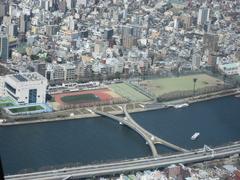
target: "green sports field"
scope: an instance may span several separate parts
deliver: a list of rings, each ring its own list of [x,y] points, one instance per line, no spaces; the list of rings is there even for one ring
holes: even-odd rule
[[[81,94],[79,95],[68,96],[64,96],[60,99],[65,103],[75,104],[78,103],[86,103],[91,102],[100,101],[100,98],[98,97],[94,94]]]
[[[164,78],[151,80],[147,80],[140,82],[140,86],[141,86],[145,89],[151,92],[156,96],[158,96],[162,95],[166,93],[177,91],[182,91],[193,90],[194,82],[193,84],[193,79],[195,78],[197,79],[196,84],[196,90],[199,89],[206,87],[212,86],[216,86],[220,84],[223,84],[223,81],[220,80],[205,74],[199,74],[197,75],[193,75],[177,77],[169,78]]]
[[[108,87],[116,93],[123,97],[124,97],[132,101],[148,101],[151,99],[149,98],[136,90],[128,85],[129,84],[123,83],[119,83],[115,84],[112,84]]]
[[[8,110],[12,112],[12,113],[16,113],[29,112],[40,110],[43,110],[44,108],[42,106],[38,105],[34,106],[28,106],[26,107],[12,108]]]

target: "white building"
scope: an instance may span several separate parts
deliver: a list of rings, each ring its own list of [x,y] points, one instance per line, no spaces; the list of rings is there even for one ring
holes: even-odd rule
[[[76,75],[76,66],[72,64],[62,64],[62,66],[64,70],[64,79],[65,81],[74,80]]]
[[[240,75],[240,64],[239,62],[235,62],[233,63],[223,64],[219,64],[218,67],[220,70],[221,71],[225,74],[228,75]]]
[[[201,62],[201,58],[200,54],[197,53],[193,55],[192,60],[192,65],[193,69],[198,69],[200,66]]]
[[[209,22],[210,9],[205,5],[207,4],[204,4],[204,5],[200,7],[198,14],[197,24],[199,25],[203,25],[204,23]]]
[[[68,17],[68,28],[70,31],[74,31],[75,29],[75,22],[73,18],[73,16],[69,16],[71,17]]]
[[[77,0],[77,5],[80,6],[78,5],[83,5],[85,8],[87,5],[87,0]]]
[[[66,3],[67,9],[72,10],[70,9],[74,8],[74,4],[73,0],[66,0]]]
[[[35,72],[33,73],[24,73],[11,75],[7,75],[5,76],[4,83],[5,95],[11,96],[13,98],[18,102],[27,104],[30,103],[45,103],[46,99],[46,91],[48,83],[46,78]]]
[[[106,60],[106,64],[112,66],[112,73],[117,73],[117,72],[121,73],[123,72],[124,64],[123,60],[120,60],[116,58],[107,58]]]
[[[73,64],[68,63],[64,64],[48,64],[47,66],[46,77],[49,79],[47,80],[56,81],[64,81],[75,80],[76,76],[76,66]]]

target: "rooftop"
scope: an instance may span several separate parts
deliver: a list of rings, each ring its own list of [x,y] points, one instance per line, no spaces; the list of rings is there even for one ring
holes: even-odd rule
[[[21,82],[33,81],[37,81],[44,80],[45,78],[39,74],[35,72],[31,73],[23,73],[11,75],[8,76],[12,78],[16,81]]]

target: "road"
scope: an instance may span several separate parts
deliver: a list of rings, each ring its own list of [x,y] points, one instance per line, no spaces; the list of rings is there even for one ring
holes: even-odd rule
[[[56,170],[25,174],[6,176],[6,180],[30,180],[34,179],[43,180],[54,180],[67,179],[68,177],[75,178],[82,178],[99,176],[108,175],[127,172],[148,169],[154,169],[168,166],[172,164],[182,163],[183,164],[190,163],[199,162],[212,159],[226,157],[231,155],[240,153],[240,142],[235,143],[235,144],[223,147],[214,148],[214,155],[211,151],[207,152],[202,150],[196,150],[168,156],[160,157],[150,157],[143,159],[138,159],[126,161],[111,163],[84,166],[71,168],[67,168]]]

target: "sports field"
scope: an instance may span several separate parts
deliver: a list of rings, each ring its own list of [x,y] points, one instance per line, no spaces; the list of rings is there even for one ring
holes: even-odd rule
[[[112,89],[115,92],[121,96],[126,98],[132,101],[148,101],[151,99],[149,98],[136,90],[128,85],[129,84],[123,83],[118,83],[116,84],[112,84],[109,86],[111,90]]]
[[[12,112],[12,113],[16,113],[29,112],[40,110],[43,110],[44,108],[42,106],[38,105],[34,106],[28,106],[26,107],[12,108],[8,110]]]
[[[67,105],[71,104],[72,105],[89,103],[93,103],[102,101],[104,102],[109,101],[122,99],[123,98],[109,89],[105,88],[103,89],[89,90],[73,92],[68,92],[56,94],[55,93],[54,98],[57,104],[61,106],[62,105]]]
[[[100,98],[97,96],[93,94],[81,94],[79,95],[65,96],[60,99],[65,103],[69,103],[73,104],[80,103],[87,103],[91,102],[100,101]]]
[[[169,78],[164,78],[151,80],[147,80],[140,82],[140,86],[141,86],[145,89],[151,92],[157,96],[163,95],[163,94],[176,91],[182,91],[193,90],[194,82],[193,84],[193,79],[195,78],[197,79],[196,84],[196,90],[199,89],[206,87],[212,86],[216,86],[220,84],[223,84],[223,81],[220,80],[205,74],[200,74],[196,75],[193,75],[177,77]]]

